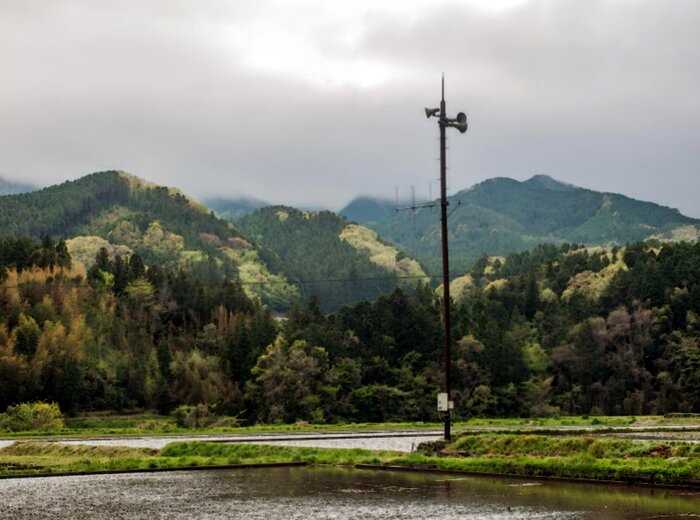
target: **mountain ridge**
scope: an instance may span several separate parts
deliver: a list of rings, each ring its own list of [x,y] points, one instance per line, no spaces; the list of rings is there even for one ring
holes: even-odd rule
[[[452,265],[458,270],[465,271],[481,254],[502,255],[522,251],[543,243],[579,242],[594,245],[628,243],[655,237],[673,237],[675,228],[700,226],[700,220],[685,216],[676,209],[610,192],[598,192],[559,181],[549,176],[539,174],[523,181],[505,177],[496,177],[480,182],[449,197],[451,207],[450,232]],[[340,213],[375,230],[386,239],[406,249],[430,269],[439,269],[439,245],[438,212],[433,208],[417,208],[411,218],[394,212],[386,199],[369,200],[359,197],[349,203]],[[372,213],[361,209],[374,208]],[[693,236],[691,230],[683,236]]]
[[[300,296],[325,294],[332,307],[365,298],[370,299],[401,284],[403,278],[417,279],[440,270],[439,213],[436,208],[417,208],[412,215],[396,212],[391,200],[362,196],[353,200],[338,214],[328,210],[308,211],[283,205],[260,207],[241,217],[220,218],[215,212],[174,188],[159,186],[119,170],[99,172],[29,193],[0,196],[0,228],[5,235],[65,238],[83,263],[91,261],[100,247],[106,247],[113,255],[138,253],[149,264],[185,267],[206,276],[238,276],[250,294],[281,310]],[[465,273],[482,255],[495,256],[520,252],[544,243],[583,243],[591,245],[613,245],[653,238],[659,240],[696,240],[700,235],[700,222],[675,209],[613,193],[598,192],[564,183],[546,175],[536,175],[522,182],[504,176],[487,180],[450,196],[450,221],[451,263],[453,272]],[[302,285],[313,280],[356,279],[355,290],[309,290]],[[247,203],[261,204],[265,202],[246,198]]]
[[[410,278],[413,284],[426,275],[420,265],[394,246],[387,243],[369,228],[348,224],[343,218],[330,211],[305,211],[285,206],[270,206],[238,219],[222,219],[211,210],[175,188],[158,185],[123,171],[111,170],[91,174],[31,193],[0,197],[0,227],[6,235],[39,239],[47,236],[65,239],[72,257],[89,268],[102,248],[110,257],[139,255],[146,264],[186,270],[214,284],[225,278],[238,278],[249,296],[258,298],[275,310],[285,310],[302,296],[323,296],[323,309],[333,309],[363,299],[373,299],[404,284],[403,278]],[[309,290],[309,282],[325,284],[322,289]],[[282,223],[291,216],[290,223]]]

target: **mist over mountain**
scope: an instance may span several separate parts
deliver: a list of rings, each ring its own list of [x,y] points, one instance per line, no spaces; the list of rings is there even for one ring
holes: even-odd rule
[[[228,220],[235,220],[243,217],[251,213],[260,208],[271,205],[269,203],[254,197],[241,196],[232,198],[220,197],[212,197],[204,198],[202,201],[207,207],[211,209],[219,216]]]
[[[33,191],[38,187],[32,184],[13,181],[1,176],[0,177],[0,196],[4,195],[8,195],[25,193]]]

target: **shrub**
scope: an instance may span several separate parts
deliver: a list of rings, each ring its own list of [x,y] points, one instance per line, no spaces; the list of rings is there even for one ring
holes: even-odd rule
[[[64,420],[58,404],[54,403],[36,402],[31,403],[24,403],[14,406],[9,406],[4,414],[0,414],[0,429],[16,432],[20,431],[60,429],[64,427]]]
[[[207,404],[199,404],[194,406],[188,405],[182,405],[175,409],[172,414],[178,426],[188,428],[203,428],[211,425],[215,423],[217,418],[210,410]]]

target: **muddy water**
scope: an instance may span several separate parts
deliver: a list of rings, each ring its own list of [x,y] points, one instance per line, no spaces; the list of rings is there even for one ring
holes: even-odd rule
[[[248,470],[74,477],[0,480],[0,518],[25,519],[209,519],[228,518],[278,520],[351,519],[355,520],[500,519],[589,519],[602,520],[643,519],[679,519],[700,518],[700,495],[629,488],[544,483],[492,478],[464,478],[434,475],[323,468],[277,468]]]

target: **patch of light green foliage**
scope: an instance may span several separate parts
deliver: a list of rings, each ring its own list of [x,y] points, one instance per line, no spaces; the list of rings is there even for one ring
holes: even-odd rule
[[[300,297],[298,288],[290,283],[283,275],[271,273],[266,264],[260,259],[257,251],[253,249],[240,249],[224,248],[225,253],[233,260],[238,269],[239,276],[245,291],[249,297],[258,299],[269,304],[273,308],[283,308]]]
[[[366,227],[355,224],[348,224],[342,230],[339,236],[358,250],[366,252],[373,263],[397,274],[402,277],[420,277],[427,275],[417,261],[401,253],[397,248],[386,243],[381,240],[376,232]]]
[[[94,264],[97,253],[103,248],[106,249],[110,257],[113,258],[117,255],[124,257],[129,257],[133,252],[128,246],[122,245],[115,245],[100,236],[78,236],[66,241],[67,248],[73,260],[82,264],[88,269]]]

